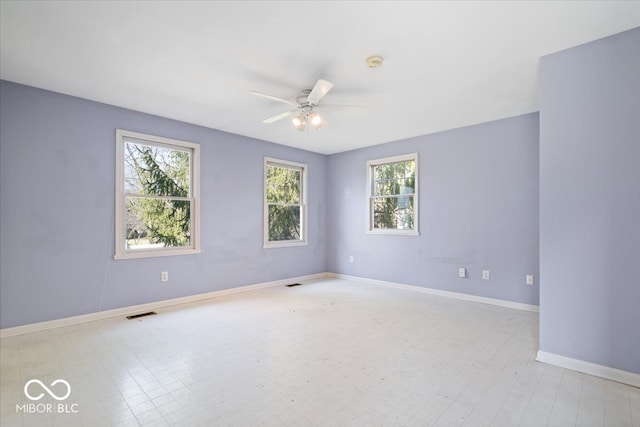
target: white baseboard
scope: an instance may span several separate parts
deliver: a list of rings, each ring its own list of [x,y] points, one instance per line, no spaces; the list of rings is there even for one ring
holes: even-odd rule
[[[297,282],[309,281],[328,277],[328,273],[319,273],[317,274],[303,276],[256,284],[221,290],[143,304],[96,312],[87,314],[18,326],[8,328],[0,329],[0,338],[8,337],[73,325],[103,319],[130,315],[182,304],[208,299],[266,288],[281,286]]]
[[[384,286],[407,290],[462,300],[487,304],[516,309],[534,312],[539,312],[539,306],[515,302],[504,300],[478,296],[423,287],[379,280],[339,274],[333,273],[328,273],[329,277],[352,280]]]
[[[545,363],[595,376],[609,380],[621,383],[640,388],[640,374],[638,374],[609,367],[567,357],[542,351],[537,352],[536,360]]]

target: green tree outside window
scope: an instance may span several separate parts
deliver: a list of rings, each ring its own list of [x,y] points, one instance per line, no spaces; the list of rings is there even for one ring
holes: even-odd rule
[[[281,164],[267,163],[266,168],[265,187],[267,225],[267,234],[268,242],[303,241],[303,168]]]
[[[382,164],[373,166],[373,175],[371,200],[372,225],[373,229],[413,230],[415,221],[414,214],[415,176],[415,160],[409,160]]]
[[[191,157],[189,152],[168,148],[131,142],[126,142],[124,151],[125,159],[126,238],[127,249],[141,249],[151,247],[182,247],[191,245],[191,213],[190,184]]]

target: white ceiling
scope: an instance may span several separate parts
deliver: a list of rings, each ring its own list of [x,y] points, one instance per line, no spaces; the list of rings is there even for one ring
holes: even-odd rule
[[[640,1],[458,1],[404,2],[400,1],[226,2],[114,2],[1,1],[0,75],[3,79],[277,143],[328,154],[527,113],[538,110],[538,57],[640,25]],[[265,125],[261,120],[287,110],[287,105],[247,94],[252,90],[292,99],[303,89],[312,87],[319,77],[334,82],[334,87],[324,99],[324,103],[367,105],[369,112],[327,112],[328,127],[307,133],[296,131],[288,119]],[[368,69],[364,59],[375,53],[386,59],[380,69]]]

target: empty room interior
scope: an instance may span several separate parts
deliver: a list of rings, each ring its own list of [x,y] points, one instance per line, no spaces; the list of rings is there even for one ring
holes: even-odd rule
[[[640,427],[640,1],[343,1],[282,2],[278,1],[0,1],[0,425],[5,426],[478,426],[567,426]]]

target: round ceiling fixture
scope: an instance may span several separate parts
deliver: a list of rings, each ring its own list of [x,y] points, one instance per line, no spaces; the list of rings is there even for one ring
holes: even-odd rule
[[[371,68],[377,68],[381,66],[383,62],[383,57],[378,55],[375,55],[368,57],[365,61],[368,67]]]

